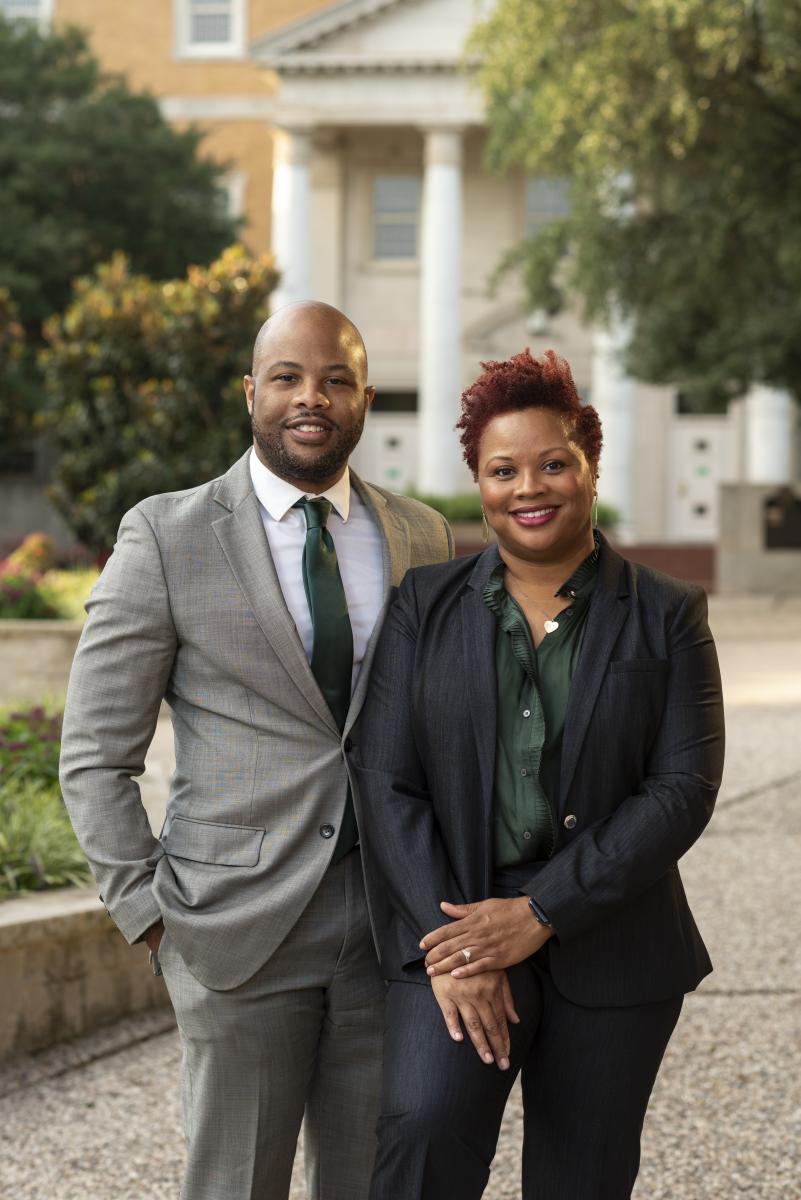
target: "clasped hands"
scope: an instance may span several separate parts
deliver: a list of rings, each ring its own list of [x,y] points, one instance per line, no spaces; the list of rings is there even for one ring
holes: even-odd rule
[[[441,909],[452,921],[424,936],[419,947],[426,952],[426,969],[449,1032],[454,1041],[462,1041],[461,1019],[480,1058],[488,1065],[495,1061],[502,1071],[508,1069],[510,1045],[508,1022],[519,1023],[505,969],[531,956],[552,936],[552,930],[540,924],[529,909],[527,897],[492,899],[464,905],[441,902]],[[466,961],[463,950],[469,950],[470,962]]]

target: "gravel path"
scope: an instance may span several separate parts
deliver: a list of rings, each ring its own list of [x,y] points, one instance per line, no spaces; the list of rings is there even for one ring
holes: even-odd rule
[[[728,711],[729,756],[725,782],[713,824],[682,863],[687,892],[718,969],[699,991],[688,999],[657,1083],[645,1127],[642,1168],[635,1195],[638,1200],[801,1200],[801,919],[797,898],[801,872],[801,692],[782,690],[782,707],[770,706],[770,686],[762,686],[755,704],[743,704],[736,677],[744,649],[723,647],[724,678],[730,662],[735,703]],[[178,1080],[178,1043],[169,1013],[159,1013],[125,1022],[68,1046],[57,1048],[0,1071],[0,1200],[177,1200],[182,1165]],[[518,1092],[510,1102],[486,1200],[518,1200],[521,1124]],[[801,666],[800,642],[792,641],[776,663],[785,680],[794,655]],[[299,1155],[291,1199],[305,1197]]]

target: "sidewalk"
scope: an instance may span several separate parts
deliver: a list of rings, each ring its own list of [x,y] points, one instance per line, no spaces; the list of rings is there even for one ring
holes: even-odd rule
[[[688,999],[656,1086],[644,1133],[642,1170],[634,1196],[639,1200],[797,1200],[801,1195],[801,919],[797,887],[801,876],[801,615],[716,599],[711,613],[717,633],[727,701],[728,755],[724,784],[712,824],[681,865],[689,898],[716,965],[716,972]],[[160,1015],[128,1022],[0,1073],[0,1200],[177,1200],[182,1158],[179,1105],[177,1036]],[[508,1110],[486,1200],[519,1200],[521,1116],[517,1091]],[[153,810],[158,808],[170,751],[168,728],[163,726],[149,770]],[[305,1197],[299,1158],[291,1200]]]

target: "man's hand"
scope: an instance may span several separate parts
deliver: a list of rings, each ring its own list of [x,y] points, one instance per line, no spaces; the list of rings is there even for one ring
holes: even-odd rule
[[[524,960],[538,951],[554,933],[537,921],[529,907],[527,897],[508,899],[491,899],[459,906],[442,901],[441,908],[453,920],[424,936],[419,947],[427,952],[425,961],[428,975],[435,977],[449,972],[458,979],[506,968]],[[462,949],[469,951],[470,961],[468,965]]]
[[[516,1012],[506,971],[484,971],[477,979],[457,981],[448,975],[432,978],[431,985],[451,1037],[456,1041],[463,1041],[460,1017],[480,1059],[487,1064],[495,1062],[501,1070],[509,1069],[510,1038],[507,1022],[518,1024],[520,1019]]]
[[[156,955],[164,932],[164,922],[160,919],[150,927],[146,932],[143,939],[152,953]]]

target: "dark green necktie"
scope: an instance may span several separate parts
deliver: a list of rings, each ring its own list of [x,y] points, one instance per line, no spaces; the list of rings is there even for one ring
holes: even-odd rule
[[[335,546],[330,533],[326,527],[332,508],[330,501],[321,498],[314,500],[302,499],[294,505],[305,513],[307,528],[302,564],[303,580],[313,625],[313,643],[311,669],[329,708],[340,730],[344,727],[350,704],[353,662],[353,639],[346,598],[339,570]],[[333,860],[337,861],[356,844],[358,837],[351,797],[349,792]]]

